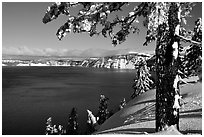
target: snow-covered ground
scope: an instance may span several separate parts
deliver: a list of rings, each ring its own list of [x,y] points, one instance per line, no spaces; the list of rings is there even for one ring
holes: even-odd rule
[[[20,63],[15,66],[29,66],[29,64]]]
[[[30,66],[49,66],[49,65],[41,63],[31,63]]]
[[[150,133],[159,134],[155,133],[155,90],[151,90],[147,92],[146,92],[127,103],[126,107],[116,113],[102,124],[97,132],[93,133],[96,134],[150,134]],[[183,104],[180,110],[180,125],[179,123],[180,132],[179,132],[175,129],[171,127],[169,128],[167,132],[158,133],[160,134],[177,134],[181,133],[186,134],[202,134],[202,82],[197,82],[198,78],[199,77],[192,77],[188,79],[185,80],[189,83],[180,86],[181,90],[182,99],[181,103]]]
[[[2,63],[2,66],[7,66],[7,65]]]

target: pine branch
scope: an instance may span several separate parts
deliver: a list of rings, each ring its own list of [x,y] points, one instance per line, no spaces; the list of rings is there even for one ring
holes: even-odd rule
[[[177,36],[183,40],[187,42],[189,42],[193,44],[199,45],[203,45],[202,44],[201,42],[197,42],[193,40],[187,38],[183,36],[175,34]]]

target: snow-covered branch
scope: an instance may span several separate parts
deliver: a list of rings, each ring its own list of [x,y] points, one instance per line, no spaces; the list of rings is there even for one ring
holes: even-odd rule
[[[191,44],[202,45],[202,43],[200,42],[194,41],[183,36],[175,34],[177,36],[182,40],[188,42],[193,43]]]

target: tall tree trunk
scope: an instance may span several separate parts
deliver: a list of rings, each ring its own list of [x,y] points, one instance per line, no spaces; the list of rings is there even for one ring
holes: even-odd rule
[[[179,89],[178,62],[179,52],[179,40],[176,36],[176,33],[178,36],[179,32],[180,22],[180,11],[179,4],[177,3],[171,3],[171,5],[169,9],[168,21],[168,25],[164,24],[163,24],[159,26],[157,42],[156,49],[156,72],[157,76],[156,83],[156,132],[161,131],[168,127],[172,125],[175,125],[178,130],[179,126],[179,100],[180,96]]]

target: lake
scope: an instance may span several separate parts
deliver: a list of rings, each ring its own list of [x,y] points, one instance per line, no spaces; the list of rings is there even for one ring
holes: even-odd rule
[[[74,67],[56,67],[3,67],[2,70],[2,134],[11,135],[15,134],[18,135],[22,134],[33,135],[42,135],[45,131],[45,123],[47,118],[51,116],[53,120],[53,124],[60,124],[64,126],[67,126],[68,117],[72,108],[77,107],[78,116],[79,130],[83,132],[86,130],[86,126],[87,114],[86,109],[91,110],[95,116],[98,111],[100,93],[109,98],[108,110],[117,110],[120,102],[124,97],[128,101],[133,91],[132,86],[135,75],[135,70],[106,69]]]

